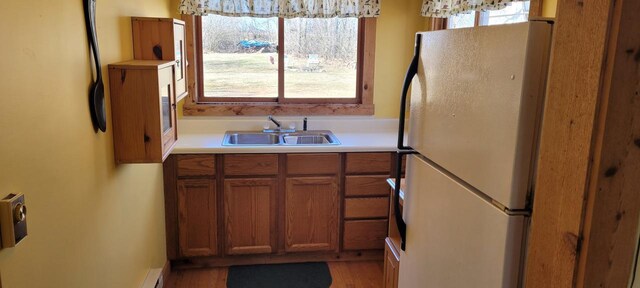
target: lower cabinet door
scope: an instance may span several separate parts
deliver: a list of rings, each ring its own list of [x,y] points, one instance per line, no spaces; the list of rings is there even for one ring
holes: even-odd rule
[[[215,180],[211,179],[180,179],[178,182],[178,215],[179,247],[180,255],[184,257],[193,256],[210,256],[217,255],[217,236],[216,197]]]
[[[338,219],[339,205],[339,199],[337,181],[337,177],[302,177],[298,178],[286,178],[285,205],[285,251],[290,252],[300,252],[337,250],[339,225]]]
[[[232,255],[271,253],[275,251],[276,235],[276,207],[277,181],[274,177],[270,179],[228,179],[224,181],[224,213],[226,229],[226,238],[225,245],[226,253]]]
[[[387,238],[385,247],[384,262],[383,288],[398,288],[399,263],[399,255],[396,250],[394,245],[391,240]]]

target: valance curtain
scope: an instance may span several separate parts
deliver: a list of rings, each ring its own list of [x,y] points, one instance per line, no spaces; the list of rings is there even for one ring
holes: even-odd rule
[[[510,2],[519,1],[517,0],[423,0],[422,11],[421,10],[422,16],[438,18],[444,18],[462,13],[474,11],[482,11],[504,9]]]
[[[380,0],[181,0],[179,8],[182,14],[202,16],[210,14],[230,16],[273,17],[294,18],[321,18],[344,17],[375,17],[379,16],[380,10]]]

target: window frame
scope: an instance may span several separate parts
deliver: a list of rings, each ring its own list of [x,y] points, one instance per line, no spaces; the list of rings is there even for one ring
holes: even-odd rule
[[[533,19],[542,18],[538,16],[541,15],[541,10],[542,6],[540,4],[539,0],[527,0],[531,3],[529,5],[529,10],[528,21]],[[482,13],[489,13],[489,11],[476,11],[472,14],[474,14],[474,25],[468,28],[476,27],[480,27],[491,26],[491,25],[481,23],[482,20],[488,20],[488,15]],[[449,19],[445,18],[446,20],[444,25],[444,29],[460,29],[458,28],[449,27]]]
[[[188,63],[195,63],[187,67],[189,79],[189,86],[190,90],[183,107],[183,114],[188,116],[207,115],[213,116],[244,115],[374,115],[373,94],[373,81],[374,75],[376,18],[360,18],[358,28],[358,47],[355,98],[284,98],[284,53],[278,53],[278,98],[220,97],[205,97],[204,93],[202,61],[202,18],[198,16],[183,15],[182,17],[186,24],[188,33],[187,42],[187,50]],[[279,49],[284,49],[284,18],[278,18],[278,41]]]

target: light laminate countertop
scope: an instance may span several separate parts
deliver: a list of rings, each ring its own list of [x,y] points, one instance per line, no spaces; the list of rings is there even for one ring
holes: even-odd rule
[[[313,146],[295,145],[264,145],[222,146],[223,137],[226,131],[261,131],[267,122],[265,117],[209,117],[211,118],[180,119],[178,127],[178,141],[172,153],[177,154],[212,153],[220,154],[229,153],[316,153],[339,152],[392,152],[397,150],[397,119],[378,119],[371,117],[309,117],[309,130],[329,130],[333,132],[341,143],[340,145],[317,145]],[[276,117],[286,127],[293,123],[299,129],[302,125],[302,117]]]

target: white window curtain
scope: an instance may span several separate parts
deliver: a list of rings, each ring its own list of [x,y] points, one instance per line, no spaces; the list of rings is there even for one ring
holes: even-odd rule
[[[210,14],[229,16],[273,17],[294,18],[321,18],[344,17],[375,17],[379,16],[380,10],[380,0],[181,0],[179,10],[183,14],[202,16]]]
[[[465,13],[473,11],[480,11],[497,10],[505,8],[510,3],[519,0],[423,0],[422,11],[421,10],[422,16],[437,18],[445,18],[450,16],[454,16],[460,13]]]

